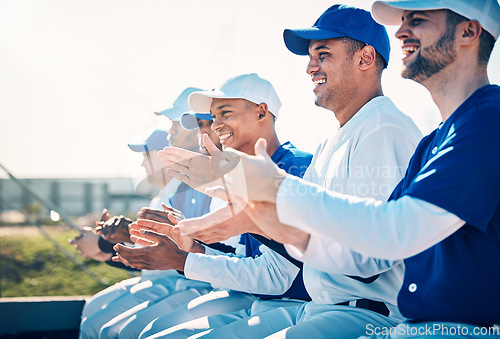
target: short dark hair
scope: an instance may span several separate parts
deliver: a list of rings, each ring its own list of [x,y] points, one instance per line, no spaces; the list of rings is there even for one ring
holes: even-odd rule
[[[480,40],[478,52],[478,65],[486,65],[490,58],[495,42],[495,40],[493,36],[483,28],[482,29],[479,39]],[[465,17],[450,10],[447,10],[447,27],[448,31],[452,30],[454,31],[457,25],[462,22],[470,20]]]
[[[351,59],[357,51],[361,49],[367,45],[366,43],[353,39],[349,37],[342,37],[337,40],[341,41],[346,45],[347,49],[347,57]],[[379,73],[382,73],[383,69],[387,68],[387,64],[383,57],[382,57],[380,53],[376,52],[376,66]]]

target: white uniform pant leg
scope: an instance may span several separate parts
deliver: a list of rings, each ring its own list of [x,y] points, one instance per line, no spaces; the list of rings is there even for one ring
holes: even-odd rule
[[[202,334],[224,326],[238,320],[249,316],[250,309],[245,308],[235,312],[219,314],[220,315],[205,316],[173,326],[151,336],[152,338],[184,339],[191,336],[203,335]]]
[[[210,290],[206,288],[200,289],[193,288],[183,291],[176,292],[160,300],[148,304],[146,308],[139,311],[126,319],[121,324],[117,338],[124,339],[136,339],[142,331],[149,323],[163,315],[168,313],[186,304],[191,300],[196,298],[209,292]]]
[[[156,301],[147,300],[149,301],[145,301],[118,315],[103,325],[100,330],[99,338],[117,338],[120,329],[125,322],[136,313],[149,307],[149,305],[154,304]]]
[[[87,317],[82,320],[80,328],[80,339],[90,338],[94,339],[98,337],[101,327],[109,321],[120,314],[148,300],[153,300],[168,295],[170,291],[161,284],[155,284],[151,281],[144,281],[132,287],[129,293],[124,294],[110,303],[104,308]]]
[[[174,326],[161,332],[162,338],[166,338],[173,339],[177,338],[182,339],[189,337],[197,338],[206,335],[210,332],[226,326],[245,318],[243,324],[247,325],[250,316],[262,313],[282,306],[287,307],[291,306],[302,305],[305,301],[276,299],[268,300],[257,299],[252,304],[250,309],[244,309],[235,312],[203,317]],[[220,334],[216,334],[215,337],[221,337]]]
[[[190,289],[208,289],[213,290],[212,285],[209,283],[201,281],[188,279],[183,276],[181,276],[181,278],[176,280],[175,287],[175,291],[180,291]]]
[[[269,299],[265,300],[261,299],[257,299],[252,305],[251,311],[250,315],[252,316],[261,314],[268,311],[276,309],[282,307],[290,307],[301,306],[306,305],[307,301],[295,299]]]
[[[202,317],[225,313],[229,313],[249,308],[256,297],[246,293],[227,290],[220,290],[218,291],[213,291],[192,300],[188,303],[161,317],[148,324],[144,329],[139,338],[146,338],[176,325]]]
[[[227,325],[211,331],[201,337],[206,338],[261,338],[285,328],[292,326],[296,323],[297,317],[303,307],[303,303],[294,303],[283,307],[278,307],[274,309],[270,309],[258,314],[253,314],[249,317],[244,318]]]
[[[86,301],[82,311],[82,318],[87,317],[93,314],[99,310],[105,305],[124,294],[129,292],[130,288],[135,285],[141,281],[141,277],[137,277],[129,279],[117,283],[101,291],[94,295]]]
[[[367,330],[370,326],[385,327],[392,327],[398,324],[398,320],[387,317],[366,309],[346,306],[327,305],[310,302],[304,308],[302,314],[300,314],[296,324],[271,335],[267,338],[277,339],[275,338],[303,338],[307,337],[314,338],[357,338],[366,334]]]
[[[500,338],[500,326],[488,327],[480,327],[462,323],[440,322],[424,322],[416,323],[404,322],[394,327],[369,327],[364,338],[404,339],[443,338],[451,339],[452,338]]]

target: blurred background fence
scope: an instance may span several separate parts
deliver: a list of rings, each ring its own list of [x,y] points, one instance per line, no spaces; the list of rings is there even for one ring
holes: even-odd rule
[[[135,219],[135,214],[140,208],[149,204],[153,191],[137,195],[134,180],[125,178],[59,179],[26,178],[18,179],[0,164],[0,171],[8,178],[0,179],[0,297],[66,296],[91,295],[111,284],[131,276],[129,271],[112,267],[106,264],[82,257],[68,241],[78,235],[81,228],[85,226],[94,226],[104,208],[108,209],[112,215],[126,215]]]
[[[48,198],[55,205],[72,217],[79,217],[91,213],[100,213],[104,207],[116,214],[130,214],[144,206],[149,204],[150,198],[136,194],[133,180],[129,178],[75,179],[18,179],[20,183],[33,188],[43,196]],[[10,202],[35,218],[50,218],[50,210],[25,188],[10,179],[0,179],[0,196],[7,198]],[[0,203],[0,222],[5,224],[22,222],[23,218],[19,210],[13,210],[3,199]]]

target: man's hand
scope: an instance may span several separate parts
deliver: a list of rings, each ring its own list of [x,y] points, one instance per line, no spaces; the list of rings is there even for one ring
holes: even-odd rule
[[[169,218],[169,214],[173,215],[178,219],[184,219],[182,212],[172,207],[170,207],[162,203],[163,210],[146,207],[143,207],[137,214],[138,219],[146,219],[156,221],[162,223],[171,223]]]
[[[124,242],[130,242],[130,238],[128,226],[132,223],[132,220],[121,215],[110,218],[103,223],[100,223],[100,226],[96,227],[96,233],[104,238],[104,239],[113,243]]]
[[[267,202],[260,202],[250,201],[247,207],[244,211],[247,215],[258,227],[265,236],[273,240],[283,244],[290,244],[296,247],[303,252],[306,250],[310,237],[309,233],[294,227],[284,224],[279,221],[276,208],[276,204]]]
[[[183,220],[178,224],[182,234],[188,234],[194,238],[209,243],[221,241],[233,236],[245,233],[251,233],[258,234],[281,243],[293,245],[303,251],[307,248],[310,236],[310,234],[294,227],[281,223],[278,218],[276,208],[276,204],[272,203],[251,201],[247,202],[237,197],[232,198],[233,209],[228,205],[201,217]],[[224,193],[224,190],[221,188],[211,191],[215,197]],[[236,210],[237,214],[232,213]]]
[[[192,237],[206,243],[213,243],[222,241],[234,236],[246,233],[254,233],[264,235],[247,214],[242,211],[246,207],[246,203],[242,199],[235,198],[228,205],[201,217],[183,220],[179,222],[179,227],[181,234],[188,234]]]
[[[235,195],[247,200],[276,202],[276,197],[280,184],[287,175],[287,173],[276,165],[269,156],[266,149],[267,145],[266,140],[261,138],[255,143],[255,156],[251,156],[247,154],[228,148],[223,153],[225,160],[221,161],[219,167],[225,174],[226,186],[231,196]],[[242,164],[243,171],[237,170],[239,167],[238,162]]]
[[[102,210],[100,221],[98,221],[96,222],[96,226],[100,226],[103,223],[110,219],[110,217],[109,213],[107,209],[103,209],[103,212]]]
[[[156,233],[152,231],[146,231],[142,234],[142,238],[151,241],[152,245],[139,248],[132,248],[118,243],[114,248],[117,253],[117,256],[113,257],[113,261],[119,261],[126,265],[139,269],[158,270],[166,270],[173,269],[183,271],[188,252],[183,251],[171,240],[167,236]]]
[[[75,246],[78,251],[86,258],[92,259],[103,262],[110,260],[112,255],[109,253],[105,253],[101,251],[98,245],[99,235],[95,234],[91,227],[85,227],[81,230],[81,234],[72,239],[69,240],[69,243]]]
[[[167,147],[158,153],[163,163],[168,167],[167,172],[170,176],[182,181],[191,187],[203,193],[207,187],[223,185],[221,179],[223,174],[219,167],[219,163],[224,159],[222,152],[217,148],[205,133],[203,140],[205,146],[211,155],[209,156],[176,147]]]
[[[176,226],[179,221],[172,213],[170,216],[170,223],[161,223],[151,220],[139,219],[130,225],[131,242],[132,241],[144,246],[151,246],[155,243],[143,237],[146,231],[153,231],[153,232],[165,235],[175,242],[180,249],[186,252],[193,252],[204,253],[205,251],[203,246],[194,241],[192,237],[186,235],[182,235]]]

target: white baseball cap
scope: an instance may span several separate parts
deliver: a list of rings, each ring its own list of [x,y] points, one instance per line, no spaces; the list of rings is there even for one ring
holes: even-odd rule
[[[245,74],[234,77],[228,80],[218,89],[214,89],[210,91],[201,91],[191,93],[188,99],[188,103],[191,110],[198,113],[210,113],[210,107],[212,102],[212,98],[239,99],[244,99],[257,104],[266,103],[270,112],[277,118],[281,106],[281,102],[274,88],[270,82],[261,78],[255,73]]]
[[[201,88],[193,87],[189,87],[184,90],[180,94],[175,101],[172,106],[164,110],[157,112],[153,112],[157,115],[163,115],[171,120],[175,121],[179,121],[181,117],[184,113],[189,111],[189,107],[187,103],[188,96],[192,93],[196,91],[201,91]]]
[[[489,32],[496,40],[500,34],[500,7],[497,0],[397,0],[395,1],[376,1],[372,6],[372,13],[375,20],[382,24],[391,25],[400,25],[404,10],[429,10],[448,9],[471,20],[477,20],[485,30]]]

